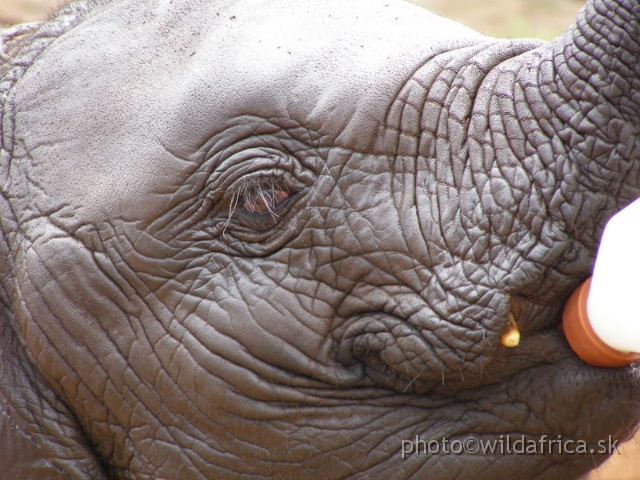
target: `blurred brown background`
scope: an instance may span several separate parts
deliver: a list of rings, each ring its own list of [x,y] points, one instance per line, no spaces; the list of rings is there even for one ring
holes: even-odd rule
[[[476,0],[409,0],[410,2],[424,7],[443,16],[454,19],[487,35],[510,38],[525,37],[541,38],[549,40],[554,38],[567,29],[573,22],[579,9],[583,7],[587,0],[488,0],[483,2]]]
[[[440,15],[454,19],[485,34],[500,37],[530,37],[551,39],[562,33],[573,21],[578,11],[584,4],[585,0],[494,0],[483,2],[476,0],[408,0],[413,3],[427,8]],[[0,0],[0,24],[5,26],[17,23],[44,19],[69,0]],[[622,456],[615,455],[600,469],[592,474],[591,480],[640,480],[640,434],[635,439],[625,444],[621,449]]]
[[[0,0],[0,24],[4,26],[19,23],[42,20],[58,9],[61,5],[69,2],[69,0]]]

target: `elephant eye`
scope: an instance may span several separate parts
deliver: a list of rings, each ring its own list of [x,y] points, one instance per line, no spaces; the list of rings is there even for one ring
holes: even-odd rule
[[[277,207],[288,198],[292,194],[288,190],[279,188],[270,189],[268,188],[256,188],[249,192],[246,192],[243,196],[240,207],[241,209],[251,213],[262,214],[268,213],[272,215],[276,215]]]
[[[301,217],[299,214],[306,211],[304,200],[317,178],[314,165],[304,165],[298,158],[273,149],[256,148],[243,150],[223,159],[218,168],[204,185],[201,205],[194,216],[200,220],[199,231],[210,238],[222,236],[223,243],[232,239],[254,244],[260,244],[271,239],[280,238],[284,232],[289,232]]]
[[[284,180],[275,178],[255,178],[244,181],[227,193],[229,200],[229,218],[234,217],[248,226],[258,227],[258,229],[268,228],[268,223],[272,226],[277,222],[284,211],[286,203],[295,194]]]

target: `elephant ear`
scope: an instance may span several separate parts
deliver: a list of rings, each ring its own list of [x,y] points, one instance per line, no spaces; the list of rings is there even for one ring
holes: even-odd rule
[[[26,354],[14,329],[15,317],[11,308],[12,298],[16,296],[13,284],[8,280],[16,270],[5,234],[6,229],[15,231],[16,225],[11,226],[11,211],[5,197],[0,194],[0,278],[0,330],[0,479],[62,480],[71,478],[81,480],[104,480],[108,478],[97,456],[83,432],[76,418],[65,403],[60,399],[38,374]]]
[[[0,438],[4,447],[0,451],[0,464],[4,470],[8,468],[8,472],[4,472],[5,475],[13,476],[24,473],[22,467],[28,465],[29,471],[33,465],[37,465],[36,469],[42,469],[46,461],[40,454],[30,438],[24,425],[26,421],[14,412],[12,397],[18,397],[22,392],[14,374],[17,370],[14,365],[9,365],[16,354],[15,337],[9,327],[8,312],[4,304],[0,310],[0,381],[3,388],[0,388],[0,408],[2,415],[0,422]],[[4,75],[9,68],[14,58],[23,46],[29,42],[41,24],[41,22],[16,25],[10,28],[0,29],[0,78]],[[2,251],[2,257],[5,261],[0,264],[0,270],[4,275],[6,268],[4,264],[8,258],[7,251]],[[6,245],[3,240],[0,246],[0,250],[6,250]],[[2,303],[6,304],[6,298],[2,298]]]
[[[26,375],[20,366],[16,364],[19,351],[15,337],[8,324],[6,309],[2,309],[0,313],[0,442],[0,465],[4,478],[27,478],[40,479],[50,478],[54,479],[63,478],[65,473],[47,457],[47,452],[41,448],[33,431],[35,426],[30,409],[26,405],[30,402],[38,399],[29,383]]]
[[[5,74],[14,59],[25,45],[29,44],[34,35],[42,25],[42,22],[35,22],[16,25],[5,29],[0,29],[0,77]]]
[[[17,230],[4,190],[8,184],[3,176],[8,172],[5,166],[10,160],[9,150],[6,146],[11,136],[11,127],[2,121],[6,110],[10,89],[42,50],[53,40],[80,21],[82,10],[69,8],[66,15],[59,15],[60,22],[37,22],[21,24],[0,30],[0,173],[0,267],[0,374],[0,478],[56,479],[106,479],[107,475],[72,412],[55,394],[38,374],[27,357],[14,329],[15,323],[11,302],[13,296],[11,279],[15,274],[11,251],[6,239],[6,232]]]

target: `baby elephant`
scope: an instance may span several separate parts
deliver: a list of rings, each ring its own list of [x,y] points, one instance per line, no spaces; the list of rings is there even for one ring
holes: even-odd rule
[[[486,479],[577,479],[600,464],[633,434],[640,417],[640,378],[635,368],[599,368],[586,365],[571,350],[558,327],[562,307],[572,290],[589,276],[603,227],[609,218],[640,195],[640,3],[636,0],[592,0],[565,34],[552,42],[492,39],[399,0],[83,0],[71,2],[50,20],[3,30],[0,83],[0,477],[4,479]]]

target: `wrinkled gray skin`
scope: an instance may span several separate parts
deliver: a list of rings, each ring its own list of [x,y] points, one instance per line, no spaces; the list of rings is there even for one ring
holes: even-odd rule
[[[604,462],[604,455],[413,455],[401,460],[401,441],[420,435],[423,440],[547,436],[589,442],[630,437],[640,416],[640,380],[634,368],[604,369],[586,366],[571,352],[557,327],[561,308],[569,293],[589,274],[605,220],[639,195],[640,3],[630,0],[595,0],[566,34],[552,42],[492,39],[398,0],[173,0],[117,0],[75,3],[47,23],[4,33],[5,64],[2,68],[1,239],[0,463],[4,478],[80,478],[193,479],[206,478],[573,479]],[[524,337],[512,350],[498,343],[512,312]]]

